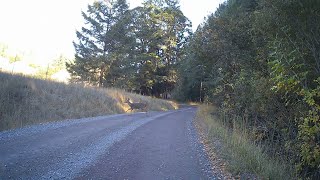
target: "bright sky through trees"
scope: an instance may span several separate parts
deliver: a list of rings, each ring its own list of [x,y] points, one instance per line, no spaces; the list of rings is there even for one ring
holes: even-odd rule
[[[8,44],[10,48],[16,48],[25,52],[32,54],[32,61],[38,64],[42,62],[45,66],[48,60],[51,60],[62,54],[63,55],[72,58],[74,53],[74,49],[72,42],[76,37],[75,31],[81,27],[83,22],[83,19],[81,15],[81,10],[86,10],[86,5],[94,0],[56,0],[52,1],[46,0],[14,0],[2,0],[0,3],[0,43]],[[181,8],[183,12],[193,23],[193,31],[199,25],[208,14],[215,11],[219,4],[223,2],[223,0],[200,0],[196,1],[188,0],[180,0]],[[144,0],[128,0],[132,8],[133,7],[139,5]]]

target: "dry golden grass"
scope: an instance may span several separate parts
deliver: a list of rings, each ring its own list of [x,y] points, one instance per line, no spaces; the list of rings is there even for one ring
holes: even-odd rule
[[[117,99],[117,105],[122,108],[121,109],[125,111],[129,109],[130,108],[128,104],[126,103],[125,102],[127,98],[129,98],[134,102],[146,102],[148,105],[148,109],[151,110],[155,110],[160,111],[158,110],[164,111],[172,109],[178,109],[178,104],[172,101],[170,101],[154,98],[146,96],[142,96],[137,94],[130,93],[123,90],[111,88],[107,89],[109,90],[104,90],[107,94],[107,95],[116,99]]]
[[[198,102],[189,102],[186,104],[194,106],[199,106],[201,104]]]
[[[21,127],[28,125],[61,120],[114,114],[123,113],[129,108],[128,104],[124,103],[125,99],[129,98],[136,102],[137,101],[143,101],[149,103],[149,110],[162,110],[177,109],[177,103],[138,95],[130,93],[117,89],[111,89],[87,87],[83,87],[79,85],[59,83],[51,81],[47,81],[18,75],[13,75],[4,73],[0,73],[0,103],[0,131],[10,129]]]
[[[219,120],[217,116],[214,116],[211,114],[217,111],[214,107],[205,105],[201,105],[198,110],[196,120],[197,125],[209,143],[209,147],[217,152],[227,163],[227,169],[235,175],[252,174],[260,179],[295,179],[292,167],[290,167],[288,163],[283,161],[279,161],[269,156],[263,152],[262,148],[256,145],[250,141],[248,135],[246,134],[247,130],[240,126],[238,128],[235,123],[233,131],[229,131],[226,126],[224,126],[221,120]],[[221,147],[217,149],[214,144],[217,139],[222,143]],[[244,177],[245,180],[249,177]]]

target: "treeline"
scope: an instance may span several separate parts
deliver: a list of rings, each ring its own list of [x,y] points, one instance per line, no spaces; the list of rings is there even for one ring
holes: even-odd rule
[[[229,121],[230,129],[234,123],[245,124],[254,142],[263,146],[270,155],[292,163],[296,169],[299,176],[304,178],[319,179],[320,175],[320,31],[320,1],[314,0],[228,0],[200,26],[194,34],[186,50],[186,57],[179,65],[179,79],[174,95],[181,100],[203,101],[214,104],[220,108],[220,115]]]
[[[0,43],[0,71],[4,72],[8,72],[16,74],[22,74],[42,79],[49,79],[61,81],[67,81],[67,77],[63,78],[58,75],[62,73],[67,74],[65,64],[70,60],[62,55],[56,57],[44,67],[36,63],[32,63],[34,58],[32,55],[32,53],[20,50],[16,50],[15,48],[11,47],[4,43]]]
[[[191,22],[182,14],[177,0],[145,0],[142,6],[129,10],[126,0],[95,1],[83,15],[86,24],[77,34],[78,39],[74,44],[76,50],[75,61],[67,64],[67,69],[72,75],[74,82],[82,82],[103,87],[116,87],[158,97],[173,94],[176,99],[184,101],[198,101],[215,104],[220,110],[220,117],[228,120],[230,129],[236,123],[244,124],[255,143],[262,145],[269,154],[293,164],[298,175],[305,178],[315,179],[320,177],[320,21],[320,2],[316,0],[303,1],[299,0],[229,0],[222,4],[214,14],[210,15],[194,34],[191,33]]]
[[[184,55],[184,50],[191,33],[191,22],[185,17],[181,11],[177,0],[145,0],[142,7],[137,7],[129,11],[126,0],[113,0],[109,1],[97,1],[88,6],[88,11],[82,13],[86,25],[77,33],[78,40],[74,44],[76,52],[74,63],[67,63],[67,69],[72,74],[74,82],[82,82],[103,87],[116,87],[139,93],[145,95],[150,95],[158,97],[166,97],[172,91],[177,80],[177,65]]]

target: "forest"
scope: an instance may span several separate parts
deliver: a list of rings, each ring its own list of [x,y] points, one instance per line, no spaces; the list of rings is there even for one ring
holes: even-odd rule
[[[113,0],[108,3],[97,1],[88,7],[88,11],[82,13],[86,25],[77,32],[78,40],[73,43],[76,51],[75,61],[67,64],[68,71],[72,74],[72,82],[79,82],[104,87],[117,87],[145,95],[166,98],[170,97],[180,101],[197,101],[213,105],[219,108],[219,116],[230,121],[230,130],[234,121],[239,121],[247,127],[254,143],[263,146],[265,151],[271,156],[285,161],[293,165],[299,177],[303,178],[316,179],[320,177],[320,18],[320,0],[228,0],[221,4],[215,13],[208,16],[195,32],[191,31],[192,24],[181,11],[177,0],[146,0],[141,7],[129,9],[126,0]]]

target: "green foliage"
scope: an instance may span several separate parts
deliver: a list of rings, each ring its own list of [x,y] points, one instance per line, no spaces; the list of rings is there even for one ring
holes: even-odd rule
[[[252,141],[264,145],[265,151],[272,155],[278,154],[279,158],[290,161],[297,165],[297,171],[303,178],[315,178],[320,176],[319,149],[319,108],[320,104],[319,97],[320,58],[319,54],[320,50],[320,24],[316,22],[320,17],[319,2],[313,0],[309,1],[291,0],[284,1],[272,0],[229,0],[220,6],[216,13],[209,16],[202,26],[197,29],[188,46],[186,58],[179,65],[179,85],[175,95],[182,100],[203,100],[209,103],[213,103],[220,107],[222,114],[228,114],[229,124],[232,129],[232,121],[242,121],[250,130]]]
[[[128,6],[125,0],[113,0],[108,3],[103,1],[95,1],[92,5],[88,5],[87,13],[82,12],[83,18],[84,16],[86,26],[82,27],[81,32],[77,31],[78,42],[74,42],[76,52],[75,57],[75,62],[66,64],[68,70],[73,77],[74,81],[86,82],[92,84],[99,84],[99,87],[103,85],[105,77],[109,72],[112,65],[119,58],[115,53],[118,46],[118,38],[121,36],[125,37],[122,31],[116,28],[118,23],[125,15],[128,10]]]
[[[0,43],[0,57],[6,57],[8,48],[8,46],[2,43]]]
[[[310,110],[308,115],[304,118],[303,117],[302,122],[299,126],[299,134],[301,157],[301,161],[298,165],[297,168],[302,175],[314,178],[315,178],[319,177],[319,173],[320,155],[320,123],[319,119],[320,119],[319,113],[320,115],[319,109],[313,109],[315,110]]]
[[[183,14],[180,9],[176,0],[156,1],[145,1],[142,6],[131,10],[127,9],[126,0],[111,1],[109,6],[102,2],[96,3],[88,7],[88,13],[82,13],[89,27],[82,28],[82,32],[76,32],[80,42],[75,43],[76,52],[76,59],[74,63],[67,63],[68,70],[72,73],[74,81],[78,81],[106,86],[119,87],[140,93],[146,95],[151,95],[159,97],[162,94],[171,92],[177,80],[176,69],[177,63],[180,62],[183,56],[183,51],[191,32],[191,23]]]
[[[319,86],[318,81],[320,76],[319,65],[320,60],[318,55],[319,47],[318,39],[320,35],[319,29],[320,27],[319,23],[314,23],[316,18],[320,18],[318,6],[316,1],[306,1],[302,2],[294,0],[281,3],[270,1],[264,2],[274,7],[265,8],[265,13],[268,17],[272,14],[279,14],[272,19],[268,19],[267,24],[275,23],[281,25],[277,28],[275,28],[273,33],[266,32],[268,38],[270,39],[269,44],[271,51],[269,66],[271,70],[271,80],[275,85],[273,89],[285,95],[284,99],[287,105],[292,105],[298,102],[302,102],[306,108],[297,115],[298,137],[297,149],[300,149],[298,167],[297,169],[303,177],[315,178],[320,176],[319,167],[320,163],[319,150],[320,143],[319,138],[319,132],[318,128],[320,124],[319,113]],[[298,110],[300,109],[292,108]]]
[[[135,87],[132,89],[146,95],[151,95],[159,97],[162,94],[172,91],[177,79],[176,72],[176,66],[181,60],[183,56],[183,51],[184,47],[188,41],[188,38],[191,32],[191,24],[188,19],[184,16],[179,8],[177,1],[145,1],[142,7],[138,7],[130,11],[131,23],[132,23],[130,31],[129,31],[133,40],[131,46],[131,52],[127,55],[130,57],[131,67],[129,68],[134,69],[132,75]]]
[[[52,75],[59,72],[59,71],[67,69],[66,68],[66,62],[68,62],[68,59],[62,55],[61,55],[56,59],[51,62],[53,63],[48,63],[46,67],[41,67],[36,65],[32,65],[32,63],[30,66],[37,69],[38,70],[36,74],[33,75],[36,77],[42,79],[51,79]]]
[[[0,57],[7,58],[9,61],[9,63],[12,63],[20,61],[24,58],[25,54],[25,52],[15,50],[9,47],[7,44],[1,43],[0,44]],[[13,51],[14,50],[14,53],[10,51]]]

